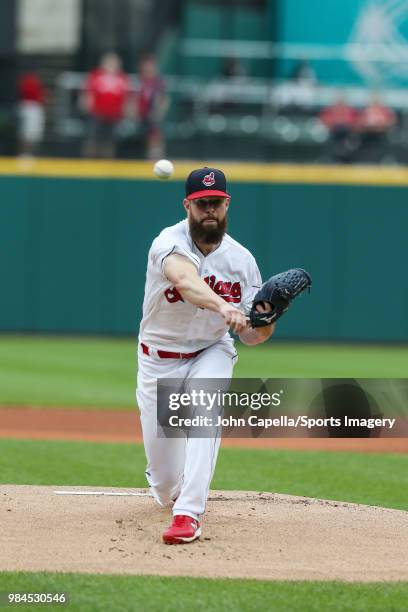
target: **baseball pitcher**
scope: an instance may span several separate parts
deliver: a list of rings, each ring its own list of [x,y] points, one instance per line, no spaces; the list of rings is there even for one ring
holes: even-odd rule
[[[287,309],[292,299],[312,283],[309,275],[299,268],[274,276],[263,285],[256,261],[250,252],[226,233],[228,211],[230,203],[225,176],[221,170],[205,167],[193,171],[186,180],[184,206],[186,218],[173,226],[166,228],[155,238],[149,251],[142,320],[140,325],[138,359],[137,401],[140,410],[144,444],[147,460],[146,474],[152,495],[160,505],[172,507],[173,519],[171,526],[163,535],[164,542],[170,544],[191,542],[201,536],[200,520],[204,512],[220,443],[220,435],[209,438],[186,437],[172,438],[157,438],[157,379],[172,378],[231,379],[237,355],[229,329],[236,334],[245,345],[255,345],[265,342],[273,333],[276,321]]]

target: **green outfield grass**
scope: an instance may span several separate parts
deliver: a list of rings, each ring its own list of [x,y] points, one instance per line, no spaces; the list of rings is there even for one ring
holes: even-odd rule
[[[408,455],[311,452],[222,448],[212,484],[213,489],[266,491],[367,504],[408,510]],[[145,460],[143,446],[134,444],[115,444],[57,441],[0,440],[0,479],[3,484],[67,485],[127,487],[146,487],[146,481],[144,476]]]
[[[62,337],[34,337],[0,335],[0,405],[66,406],[104,408],[133,409],[135,404],[134,393],[136,381],[136,339],[106,339]],[[408,360],[408,347],[400,346],[297,344],[272,341],[266,345],[255,347],[239,346],[239,360],[235,370],[235,377],[375,377],[406,377],[406,364]]]
[[[388,612],[405,610],[408,597],[408,583],[343,584],[332,582],[277,582],[246,580],[222,580],[127,576],[111,576],[49,573],[2,573],[0,577],[0,591],[64,593],[69,595],[69,604],[65,606],[41,606],[48,610],[64,610],[85,612],[94,611],[111,611],[188,612],[192,610],[207,612],[246,611],[301,612]],[[27,606],[18,606],[25,610],[38,610],[39,606]]]
[[[69,592],[70,604],[66,607],[47,606],[47,610],[100,611],[172,611],[197,610],[222,612],[226,610],[290,612],[352,611],[397,612],[407,609],[408,584],[346,584],[327,582],[275,582],[244,580],[215,580],[130,576],[104,576],[44,573],[0,573],[0,591]],[[90,408],[134,409],[134,392],[136,376],[136,340],[0,336],[0,405],[68,406]],[[408,455],[390,455],[263,450],[222,448],[212,484],[213,489],[267,491],[368,504],[408,510]],[[3,484],[78,485],[117,487],[146,487],[144,447],[136,444],[111,444],[59,441],[13,440],[0,439],[0,480]],[[408,347],[295,344],[272,342],[265,347],[239,347],[240,359],[235,371],[237,377],[405,377]],[[32,606],[24,606],[25,610],[40,609]]]

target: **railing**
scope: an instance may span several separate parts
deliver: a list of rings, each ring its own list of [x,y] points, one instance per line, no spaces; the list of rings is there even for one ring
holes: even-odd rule
[[[349,43],[342,45],[337,45],[286,43],[273,43],[266,41],[227,40],[195,39],[185,39],[181,44],[181,54],[193,57],[222,57],[226,58],[235,57],[246,59],[280,59],[316,61],[351,60],[396,64],[406,64],[408,60],[408,42],[404,44]]]
[[[165,80],[171,104],[165,127],[168,137],[178,139],[188,139],[199,133],[256,136],[276,141],[291,142],[302,140],[318,143],[324,142],[327,138],[327,130],[317,117],[320,110],[334,102],[340,94],[353,106],[362,108],[369,103],[372,93],[364,87],[334,87],[294,81],[273,81],[240,77],[225,79],[215,79],[207,83],[198,79],[167,76]],[[56,82],[54,129],[56,136],[66,139],[83,137],[85,126],[85,119],[79,107],[79,94],[84,84],[85,74],[66,72],[60,75]],[[385,90],[382,97],[385,103],[402,114],[408,114],[408,90]],[[119,136],[126,138],[138,133],[137,121],[126,117],[118,128]],[[138,78],[132,75],[131,81],[134,92],[138,90]]]

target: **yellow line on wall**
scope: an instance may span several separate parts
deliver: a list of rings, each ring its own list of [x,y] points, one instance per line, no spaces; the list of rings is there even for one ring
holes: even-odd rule
[[[206,162],[210,166],[219,167],[225,172],[229,180],[245,182],[264,183],[331,184],[402,186],[408,186],[408,168],[372,166],[355,166],[276,164],[269,164],[222,162]],[[0,176],[19,176],[106,179],[155,180],[152,168],[152,162],[144,161],[112,161],[60,159],[37,159],[31,160],[11,158],[0,158]],[[190,171],[203,165],[201,161],[175,162],[175,174],[172,180],[184,180]]]

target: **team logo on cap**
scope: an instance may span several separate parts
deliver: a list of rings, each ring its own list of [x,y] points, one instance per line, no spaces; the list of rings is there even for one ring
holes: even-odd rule
[[[205,176],[202,182],[206,187],[210,187],[215,184],[215,179],[214,172],[211,172]]]

